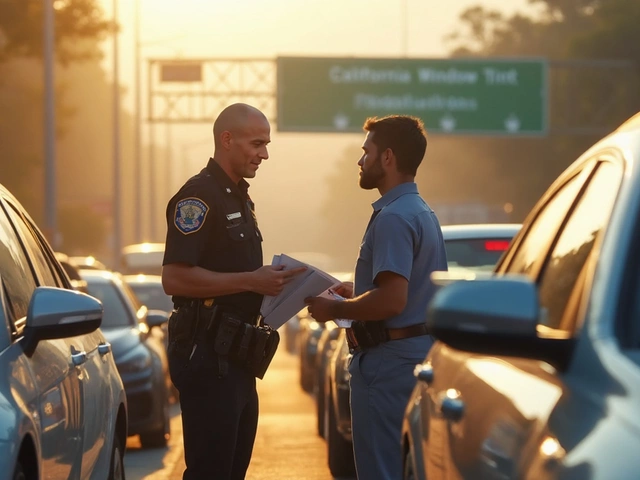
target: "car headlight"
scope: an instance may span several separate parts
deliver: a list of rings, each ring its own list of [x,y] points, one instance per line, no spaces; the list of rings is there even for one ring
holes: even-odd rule
[[[150,353],[145,349],[141,348],[136,350],[133,355],[120,365],[120,371],[123,373],[132,373],[142,371],[149,368],[151,366],[152,360]]]

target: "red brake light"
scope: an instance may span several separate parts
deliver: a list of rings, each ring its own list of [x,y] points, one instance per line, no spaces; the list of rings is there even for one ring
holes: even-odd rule
[[[508,240],[489,240],[485,241],[484,246],[486,251],[506,251],[510,243]]]

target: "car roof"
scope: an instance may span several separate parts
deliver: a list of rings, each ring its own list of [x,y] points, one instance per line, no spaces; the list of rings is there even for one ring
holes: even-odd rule
[[[451,240],[476,239],[503,237],[513,237],[521,229],[521,224],[462,224],[460,225],[445,225],[441,227],[443,235],[444,241]]]
[[[125,280],[125,281],[131,284],[133,283],[152,284],[162,284],[162,278],[160,275],[140,274],[130,274],[122,276]]]
[[[84,279],[93,281],[93,282],[106,284],[121,281],[122,276],[118,273],[106,270],[86,269],[80,269],[79,271],[81,275]]]
[[[144,242],[146,243],[133,244],[129,245],[122,248],[122,254],[141,253],[164,252],[165,248],[165,243]]]

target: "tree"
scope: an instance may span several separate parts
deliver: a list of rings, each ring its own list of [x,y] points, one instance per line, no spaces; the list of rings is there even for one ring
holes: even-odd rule
[[[548,137],[537,139],[482,138],[447,140],[452,150],[475,159],[475,164],[467,163],[463,169],[459,158],[452,158],[451,168],[440,180],[440,185],[451,185],[462,180],[463,186],[457,194],[464,197],[476,196],[486,202],[503,201],[515,204],[514,219],[520,220],[559,172],[602,135],[570,135],[553,132],[554,127],[565,125],[573,119],[597,119],[613,129],[640,108],[640,93],[637,87],[639,77],[627,69],[618,75],[602,68],[584,68],[580,71],[570,72],[552,68],[550,74],[550,124],[552,132]],[[460,15],[460,27],[447,37],[453,56],[511,57],[541,57],[553,60],[568,59],[626,59],[640,62],[640,30],[636,25],[640,12],[640,3],[636,0],[529,0],[538,12],[529,15],[517,14],[506,16],[502,13],[477,6],[468,9]],[[467,144],[466,153],[460,147]]]
[[[112,29],[112,23],[103,19],[103,13],[96,0],[50,0],[54,3],[55,21],[55,39],[57,59],[62,65],[75,60],[95,58],[99,56],[96,42],[83,42],[88,39],[102,39]],[[0,61],[13,57],[41,57],[43,52],[43,17],[42,0],[0,0]]]

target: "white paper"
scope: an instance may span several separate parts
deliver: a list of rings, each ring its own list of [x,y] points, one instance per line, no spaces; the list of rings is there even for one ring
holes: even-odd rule
[[[305,307],[304,298],[318,296],[330,288],[340,284],[340,281],[325,272],[286,255],[282,254],[274,256],[272,265],[284,265],[286,270],[306,265],[307,270],[295,276],[284,288],[278,296],[264,296],[261,309],[262,320],[276,330],[294,316]]]
[[[334,300],[344,301],[346,299],[336,293],[330,288],[318,296]],[[331,320],[340,328],[350,328],[352,324],[353,320],[349,319],[335,319]]]

